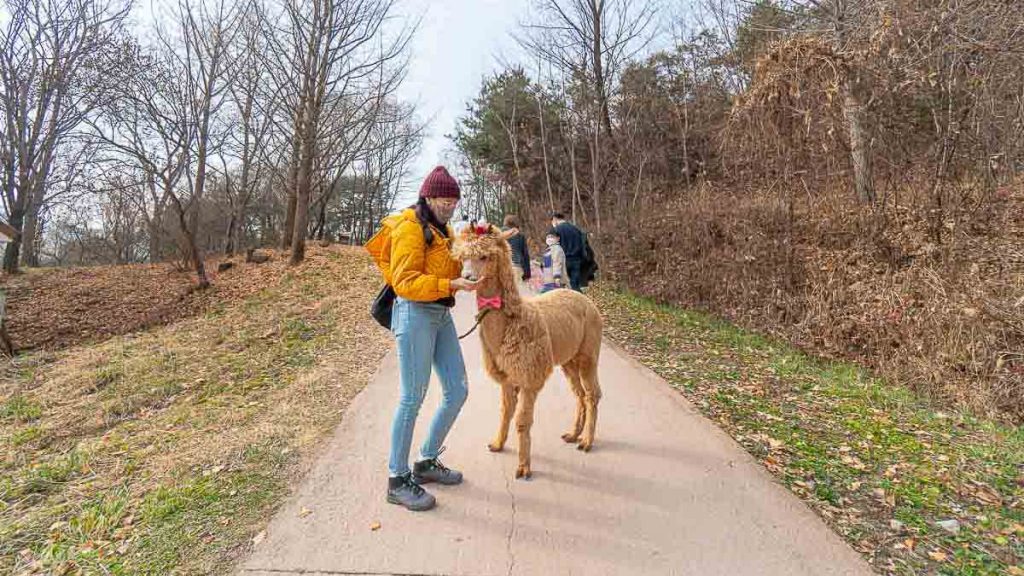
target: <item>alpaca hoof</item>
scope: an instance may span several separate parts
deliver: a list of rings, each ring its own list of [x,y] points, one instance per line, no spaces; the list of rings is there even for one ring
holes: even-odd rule
[[[580,436],[570,433],[565,433],[560,437],[567,443],[577,443]]]
[[[529,466],[518,466],[516,473],[516,478],[519,479],[530,480],[532,473]]]
[[[589,452],[592,447],[592,441],[586,440],[581,440],[577,445],[577,449],[584,452]]]
[[[504,447],[503,445],[495,443],[489,443],[488,446],[489,451],[494,452],[502,452]]]

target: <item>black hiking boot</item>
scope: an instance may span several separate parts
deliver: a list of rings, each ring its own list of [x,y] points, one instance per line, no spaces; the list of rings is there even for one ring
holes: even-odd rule
[[[407,474],[399,477],[390,477],[388,484],[387,501],[393,504],[400,505],[411,511],[426,511],[432,509],[436,504],[435,498],[412,480],[412,474]]]
[[[462,483],[463,477],[461,472],[448,468],[441,463],[438,457],[432,459],[422,460],[414,464],[413,471],[413,480],[419,484],[424,484],[434,482],[444,485],[456,485]]]

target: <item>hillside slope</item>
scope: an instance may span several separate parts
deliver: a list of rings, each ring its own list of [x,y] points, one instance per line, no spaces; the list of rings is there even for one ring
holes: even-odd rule
[[[320,438],[336,426],[348,401],[365,385],[389,345],[389,337],[366,313],[380,278],[360,249],[334,247],[311,250],[305,263],[291,270],[279,262],[230,270],[210,292],[196,317],[54,352],[39,351],[20,356],[0,373],[0,573],[106,573],[119,574],[222,573],[233,557],[240,553],[287,491],[289,478],[298,472]],[[119,269],[125,285],[149,282],[154,272],[145,266]],[[92,311],[81,301],[83,315]],[[119,314],[117,306],[102,313]]]

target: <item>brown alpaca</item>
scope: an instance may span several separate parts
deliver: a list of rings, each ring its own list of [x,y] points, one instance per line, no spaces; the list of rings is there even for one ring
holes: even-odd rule
[[[590,451],[594,441],[598,405],[601,395],[597,371],[602,335],[602,319],[596,306],[584,295],[568,290],[556,290],[533,298],[521,299],[513,273],[509,246],[503,234],[493,227],[464,230],[456,241],[454,252],[456,258],[467,262],[469,271],[481,281],[477,296],[480,309],[495,308],[486,313],[479,324],[485,367],[489,375],[502,386],[499,432],[488,448],[496,452],[504,449],[512,417],[515,413],[519,445],[517,478],[531,477],[530,436],[536,399],[555,366],[562,366],[578,402],[572,428],[561,437],[568,443],[576,443],[579,450]]]

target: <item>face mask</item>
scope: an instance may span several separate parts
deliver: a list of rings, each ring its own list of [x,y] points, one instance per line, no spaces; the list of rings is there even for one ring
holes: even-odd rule
[[[558,239],[551,238],[547,238],[545,243],[549,246],[552,246],[558,244]]]
[[[445,224],[450,221],[457,207],[457,201],[433,199],[429,199],[428,203],[434,215],[441,223]]]

